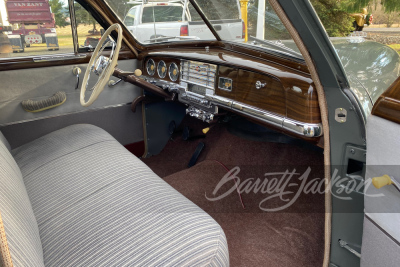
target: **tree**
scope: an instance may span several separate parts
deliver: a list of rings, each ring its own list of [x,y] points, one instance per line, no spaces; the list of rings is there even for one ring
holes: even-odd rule
[[[64,27],[68,24],[66,21],[66,16],[63,12],[63,2],[62,2],[59,0],[50,0],[49,3],[51,10],[54,15],[55,19],[55,22],[56,26],[63,27]]]
[[[375,5],[375,6],[380,3],[381,3],[384,8],[384,11],[387,12],[400,11],[400,0],[354,0],[350,1],[346,1],[348,2],[346,5],[346,10],[349,12],[360,12],[361,9],[366,7]]]
[[[400,0],[382,0],[382,4],[384,7],[386,12],[400,11]]]
[[[93,26],[93,30],[92,28],[91,32],[96,34],[97,30],[96,26],[97,22],[89,12],[83,7],[78,3],[75,3],[74,6],[75,10],[76,22],[78,24],[92,25]]]
[[[317,13],[329,36],[336,37],[347,36],[353,29],[354,31],[353,24],[354,19],[350,16],[347,10],[346,10],[351,3],[355,1],[356,0],[342,0],[341,1],[335,0],[310,0],[315,9]],[[365,0],[357,0],[356,1],[367,1]]]

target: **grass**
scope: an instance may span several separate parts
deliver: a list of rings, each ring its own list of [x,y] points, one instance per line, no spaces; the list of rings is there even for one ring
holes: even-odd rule
[[[400,44],[389,44],[391,45],[387,45],[389,46],[395,50],[400,54]]]
[[[65,27],[57,27],[56,29],[59,45],[61,47],[73,47],[72,32],[70,25]],[[90,25],[79,24],[77,29],[79,46],[80,45],[84,45],[83,44],[86,39],[86,37],[91,35],[87,32],[93,28],[93,27],[94,26]],[[98,25],[96,25],[98,31],[101,27]]]
[[[386,28],[387,26],[387,24],[373,24],[375,23],[372,24],[367,27],[372,28]],[[392,24],[391,27],[392,28],[400,27],[400,24]]]

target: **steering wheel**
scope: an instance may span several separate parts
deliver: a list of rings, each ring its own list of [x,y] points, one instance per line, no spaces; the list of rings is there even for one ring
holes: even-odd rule
[[[101,38],[94,51],[87,67],[85,73],[81,88],[80,98],[80,102],[82,106],[86,107],[91,105],[98,97],[103,90],[113,72],[117,64],[118,57],[121,46],[122,38],[122,29],[120,25],[116,23],[110,26],[105,32]],[[89,91],[92,91],[89,99],[86,103],[85,99],[85,95],[87,88],[89,79],[92,72],[99,76],[98,80],[95,84]],[[104,49],[111,45],[112,49],[109,58],[101,55]],[[115,29],[118,33],[117,42],[115,42],[109,37],[110,33]]]

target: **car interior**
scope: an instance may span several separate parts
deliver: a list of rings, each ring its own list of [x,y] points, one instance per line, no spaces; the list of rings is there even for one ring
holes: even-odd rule
[[[82,4],[105,30],[95,48],[78,46],[85,41],[79,36],[75,36],[72,55],[48,54],[26,57],[5,57],[0,60],[0,241],[2,263],[6,266],[321,266],[326,262],[327,236],[325,181],[326,165],[324,161],[326,130],[316,84],[306,59],[276,43],[270,43],[271,51],[266,53],[227,41],[223,47],[216,41],[197,40],[170,44],[155,43],[147,46],[135,40],[123,23],[114,23],[118,18],[103,1],[69,1],[70,5]],[[339,111],[338,120],[346,119],[346,113]],[[359,171],[359,162],[354,160],[355,171]],[[312,179],[311,187],[304,185]]]
[[[9,70],[0,73],[2,82],[1,99],[1,186],[0,209],[12,261],[15,266],[96,266],[100,265],[169,266],[199,266],[322,265],[324,253],[324,195],[303,194],[284,211],[280,211],[294,196],[281,197],[261,184],[251,184],[251,179],[275,179],[282,184],[292,173],[303,174],[311,166],[312,177],[324,177],[321,122],[315,90],[304,62],[286,60],[289,67],[259,59],[248,65],[249,56],[215,50],[203,53],[207,48],[166,53],[151,51],[141,54],[137,60],[122,42],[121,25],[115,24],[106,30],[91,56],[88,64],[62,64],[55,66]],[[216,189],[221,180],[234,168],[239,168],[235,175]],[[110,85],[109,78],[112,74],[123,81]],[[114,38],[112,52],[103,51]],[[22,105],[20,101],[30,101],[30,112]],[[58,92],[63,92],[65,97],[49,100]],[[226,192],[232,192],[221,199],[211,199]],[[98,81],[89,81],[90,74],[99,76]],[[250,90],[244,90],[247,83],[254,87]],[[43,56],[42,64],[49,62]],[[79,74],[84,79],[79,84]]]

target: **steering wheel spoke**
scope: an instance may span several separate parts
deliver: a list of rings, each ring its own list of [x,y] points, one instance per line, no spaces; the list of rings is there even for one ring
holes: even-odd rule
[[[90,60],[83,79],[81,90],[80,99],[81,105],[86,107],[91,105],[98,97],[103,90],[113,72],[117,64],[118,57],[121,46],[122,38],[122,27],[118,24],[112,24],[106,31],[103,35],[95,49]],[[88,89],[90,75],[92,72],[99,76],[97,81],[92,88]],[[111,46],[111,52],[109,58],[101,55],[105,48]],[[115,29],[118,33],[117,41],[115,42],[110,35]],[[86,102],[85,98],[86,94],[86,90],[91,91],[90,97]]]

